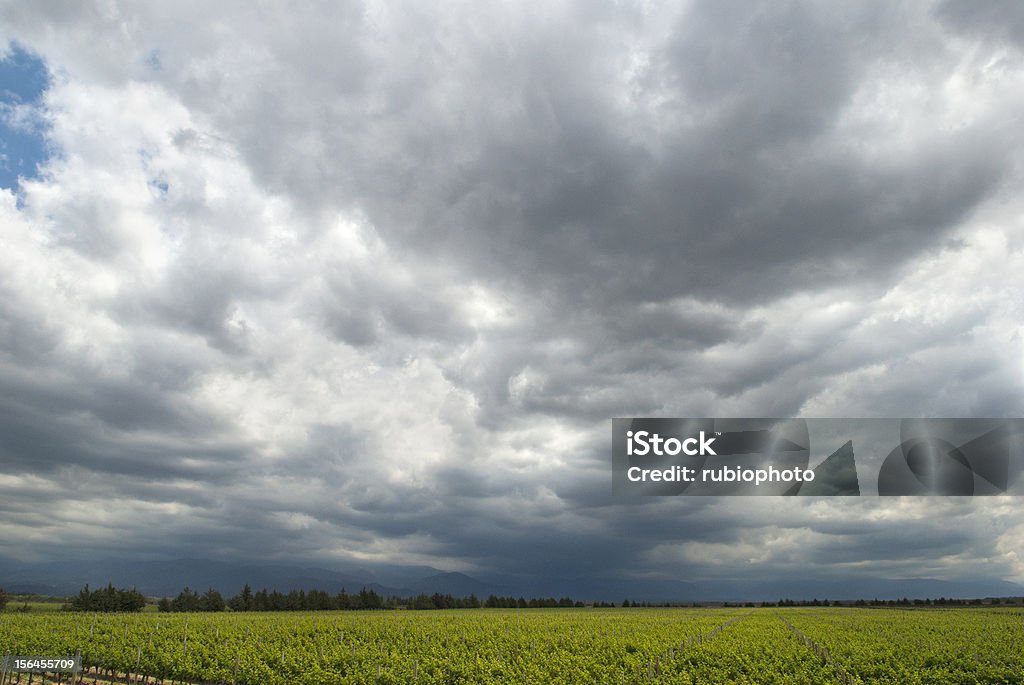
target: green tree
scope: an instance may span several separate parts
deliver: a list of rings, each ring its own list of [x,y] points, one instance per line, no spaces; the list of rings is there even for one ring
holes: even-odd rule
[[[209,588],[207,592],[203,595],[200,601],[200,607],[202,611],[213,612],[217,612],[224,611],[226,607],[226,603],[221,594],[213,588]]]
[[[201,610],[201,599],[199,594],[193,591],[189,587],[185,587],[171,603],[172,611],[179,612],[193,612]]]
[[[240,594],[233,598],[230,603],[232,608],[237,611],[252,611],[254,608],[254,599],[252,589],[249,584],[245,584]]]
[[[91,591],[87,584],[68,605],[68,609],[72,611],[122,612],[129,612],[140,611],[145,605],[145,596],[135,588],[129,589],[114,588],[110,583],[107,587]]]

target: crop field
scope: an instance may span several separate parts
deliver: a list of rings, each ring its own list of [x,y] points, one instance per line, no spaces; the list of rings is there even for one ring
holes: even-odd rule
[[[0,614],[0,654],[62,658],[79,652],[88,671],[79,682],[145,673],[148,682],[177,681],[262,685],[519,683],[523,684],[860,683],[909,684],[1024,683],[1024,611],[1017,609],[947,609],[923,610],[829,608],[762,608],[754,609],[581,609],[179,614]],[[0,683],[20,682],[5,673]]]

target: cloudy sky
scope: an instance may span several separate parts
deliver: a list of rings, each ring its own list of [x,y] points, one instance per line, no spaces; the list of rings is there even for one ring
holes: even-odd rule
[[[1024,125],[1024,6],[1014,2],[787,2],[303,3],[97,2],[0,2],[0,137],[0,557],[37,561],[80,556],[392,562],[462,571],[689,579],[856,575],[959,578],[980,574],[1024,582],[1024,516],[1018,499],[621,498],[611,496],[610,419],[615,416],[1000,417],[1024,415]]]

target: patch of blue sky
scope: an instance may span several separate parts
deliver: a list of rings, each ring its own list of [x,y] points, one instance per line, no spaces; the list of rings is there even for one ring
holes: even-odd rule
[[[50,154],[46,138],[47,131],[43,95],[50,83],[49,73],[44,62],[36,55],[13,43],[7,47],[6,53],[0,53],[0,186],[17,192],[19,188],[19,178],[30,179],[38,175],[40,165],[46,161]]]

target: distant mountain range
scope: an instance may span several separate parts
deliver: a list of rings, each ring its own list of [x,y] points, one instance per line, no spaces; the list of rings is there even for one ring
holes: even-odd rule
[[[334,570],[312,566],[189,559],[150,561],[107,560],[25,563],[0,559],[0,585],[10,593],[32,593],[64,596],[76,594],[84,585],[99,586],[136,587],[147,596],[174,596],[187,586],[201,592],[212,587],[228,597],[237,594],[246,583],[256,590],[267,588],[286,592],[295,589],[319,589],[335,594],[343,588],[352,593],[364,588],[385,596],[411,596],[436,593],[485,598],[491,594],[520,597],[570,597],[575,600],[680,602],[707,601],[772,601],[782,599],[898,599],[999,597],[1024,595],[1024,586],[996,578],[965,579],[952,581],[933,579],[892,579],[865,577],[821,579],[731,580],[687,581],[495,576],[476,578],[457,572],[447,572],[427,566],[370,565]]]

